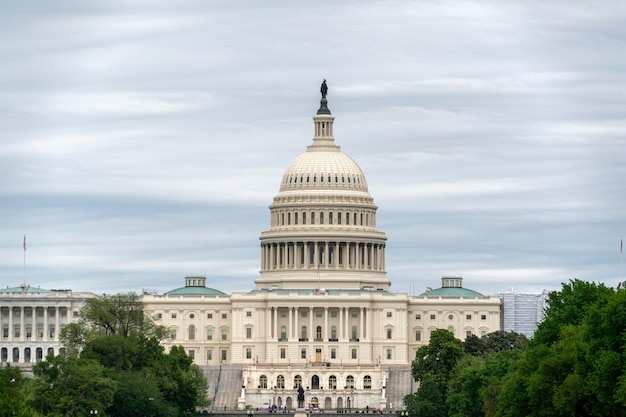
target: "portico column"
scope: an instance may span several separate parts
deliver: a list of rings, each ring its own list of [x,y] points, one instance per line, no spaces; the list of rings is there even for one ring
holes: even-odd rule
[[[32,321],[31,336],[31,340],[37,340],[36,333],[37,332],[36,321],[37,316],[36,313],[36,306],[32,306],[34,307],[31,307],[32,311]]]
[[[14,339],[14,332],[13,313],[13,307],[11,306],[9,306],[9,341],[13,341]]]
[[[293,307],[290,307],[289,309],[288,324],[289,325],[288,330],[288,336],[287,334],[288,340],[291,340],[293,337]]]
[[[359,339],[362,340],[365,338],[364,325],[364,319],[365,311],[365,307],[361,309],[360,310],[360,323],[359,330],[360,334]]]
[[[315,241],[317,242],[314,242],[314,259],[313,266],[317,268],[319,267],[319,242]]]
[[[308,269],[310,263],[309,259],[310,257],[309,242],[307,241],[308,242],[303,242],[303,252],[304,269]]]
[[[324,336],[324,341],[328,341],[328,307],[325,307],[324,310],[324,333],[323,338]]]
[[[267,330],[269,338],[272,339],[273,335],[272,336],[272,331],[271,312],[272,308],[270,307],[268,308],[267,309],[267,315],[266,320],[267,326]]]
[[[307,335],[307,336],[309,340],[313,340],[313,307],[309,307],[309,323],[310,323],[309,327],[309,331]]]
[[[327,240],[325,243],[324,241],[325,248],[324,267],[326,269],[328,269],[329,263],[329,255],[330,257],[329,248],[329,244]]]
[[[49,307],[45,306],[43,312],[43,340],[46,341],[48,340],[48,333],[47,335],[48,329],[48,308]]]
[[[25,307],[21,307],[20,318],[20,336],[19,340],[25,340]]]
[[[278,328],[278,308],[274,308],[274,323],[273,321],[274,333],[274,334],[277,339],[279,335]]]
[[[60,307],[55,307],[55,321],[54,340],[57,341],[59,337],[60,317]]]

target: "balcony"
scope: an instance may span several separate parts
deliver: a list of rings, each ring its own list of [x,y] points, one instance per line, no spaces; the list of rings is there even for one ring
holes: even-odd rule
[[[308,341],[308,338],[299,338],[299,340],[298,338],[299,342],[304,342]]]

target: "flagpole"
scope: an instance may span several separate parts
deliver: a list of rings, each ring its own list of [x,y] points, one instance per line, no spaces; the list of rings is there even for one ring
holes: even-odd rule
[[[23,250],[24,253],[23,258],[23,283],[25,286],[26,282],[26,237],[24,233]]]

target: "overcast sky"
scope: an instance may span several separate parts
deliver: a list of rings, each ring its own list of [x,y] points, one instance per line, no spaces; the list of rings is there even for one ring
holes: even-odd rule
[[[419,294],[427,287],[439,288],[442,275],[462,275],[465,287],[487,294],[506,291],[531,292],[559,289],[562,282],[577,278],[615,286],[623,277],[619,242],[626,229],[626,2],[553,1],[494,2],[370,1],[87,1],[70,2],[0,2],[0,286],[19,286],[23,281],[42,288],[111,293],[152,289],[162,292],[183,286],[185,275],[206,275],[208,286],[227,292],[251,290],[260,267],[259,233],[269,228],[269,206],[288,164],[311,144],[321,81],[327,78],[329,106],[335,118],[335,142],[362,167],[378,209],[378,228],[388,236],[386,264],[393,291]],[[24,269],[23,234],[28,239]]]

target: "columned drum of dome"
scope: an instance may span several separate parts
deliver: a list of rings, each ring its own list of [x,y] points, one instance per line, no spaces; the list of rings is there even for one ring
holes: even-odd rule
[[[303,289],[310,288],[387,290],[390,284],[385,271],[385,255],[386,235],[376,229],[376,215],[377,207],[368,191],[366,178],[358,164],[336,145],[333,131],[335,118],[328,109],[326,97],[322,97],[320,109],[313,118],[314,124],[313,143],[307,147],[307,151],[293,160],[283,176],[278,193],[269,208],[271,213],[270,230],[261,233],[261,272],[255,283],[257,289]]]

